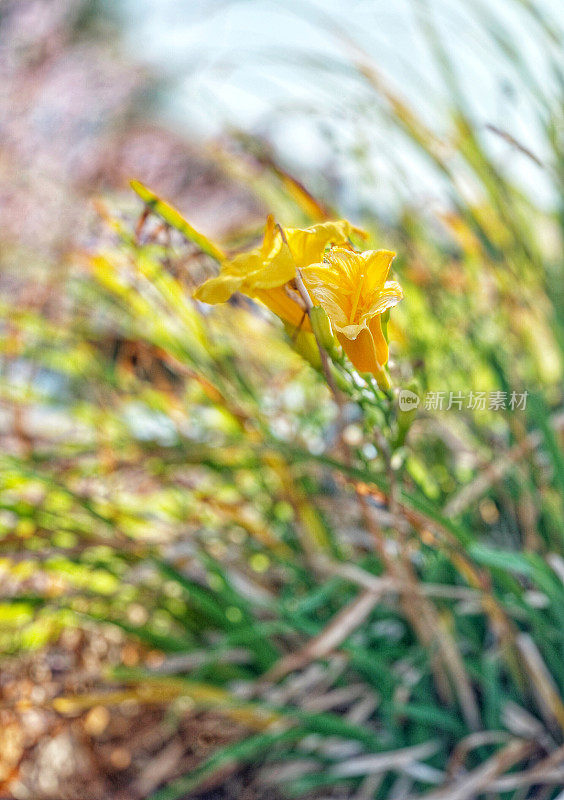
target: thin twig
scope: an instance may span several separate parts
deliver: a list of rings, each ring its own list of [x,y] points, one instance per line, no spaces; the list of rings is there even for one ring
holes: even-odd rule
[[[511,741],[502,749],[474,770],[453,781],[436,791],[418,795],[419,800],[469,800],[481,794],[488,789],[492,781],[502,774],[508,771],[512,766],[531,754],[535,748],[534,744],[516,739]],[[410,796],[409,800],[416,800],[416,796]]]
[[[384,584],[379,590],[373,589],[366,590],[336,614],[323,631],[312,639],[298,652],[289,654],[276,663],[261,679],[261,683],[278,681],[294,670],[301,669],[310,662],[327,656],[341,645],[368,617],[379,600],[385,588]]]

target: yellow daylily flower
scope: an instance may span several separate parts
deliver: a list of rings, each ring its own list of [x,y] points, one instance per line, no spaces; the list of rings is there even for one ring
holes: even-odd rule
[[[199,300],[212,304],[225,302],[237,291],[262,302],[281,318],[295,327],[301,326],[305,330],[310,330],[303,305],[297,293],[287,284],[295,278],[296,270],[320,261],[328,245],[345,245],[353,232],[364,235],[363,231],[354,227],[346,220],[320,223],[305,229],[291,228],[284,229],[284,236],[270,215],[267,220],[263,242],[259,248],[238,255],[222,264],[220,274],[199,286],[194,295]]]
[[[314,302],[324,308],[340,343],[355,368],[361,372],[370,372],[380,377],[382,369],[388,359],[388,346],[381,327],[381,314],[398,303],[403,297],[402,289],[397,282],[387,280],[394,253],[387,250],[368,251],[357,253],[342,247],[334,247],[325,256],[325,261],[302,268],[303,280]]]

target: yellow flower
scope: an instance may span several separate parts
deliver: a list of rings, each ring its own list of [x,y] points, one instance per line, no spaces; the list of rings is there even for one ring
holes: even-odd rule
[[[237,291],[262,302],[281,318],[295,327],[301,326],[305,330],[310,330],[305,314],[305,310],[297,292],[287,285],[295,278],[296,269],[321,261],[326,248],[331,245],[346,243],[353,232],[364,234],[345,220],[317,224],[305,229],[289,228],[284,230],[284,237],[275,224],[273,216],[268,216],[263,242],[259,248],[239,255],[223,263],[219,275],[207,281],[196,290],[194,296],[201,301],[212,304],[225,302]]]
[[[381,314],[396,304],[403,298],[402,289],[396,281],[387,281],[390,265],[396,253],[386,250],[368,251],[357,253],[342,247],[334,247],[325,256],[325,261],[305,267],[302,271],[303,280],[315,304],[322,305],[345,352],[357,370],[380,375],[388,359],[388,346],[381,327]]]

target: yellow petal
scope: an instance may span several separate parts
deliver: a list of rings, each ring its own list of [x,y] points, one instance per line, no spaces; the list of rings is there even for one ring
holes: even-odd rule
[[[294,278],[296,274],[296,266],[289,249],[287,245],[281,242],[277,253],[271,255],[267,261],[262,263],[260,267],[246,276],[242,291],[251,291],[255,289],[270,289],[283,286],[286,283]]]
[[[381,321],[381,316],[379,315],[374,317],[369,324],[369,329],[373,340],[376,358],[379,364],[383,366],[387,363],[389,354],[388,345],[382,330]]]
[[[372,251],[366,251],[361,254],[365,264],[365,270],[366,278],[365,291],[368,293],[380,289],[384,284],[388,275],[392,261],[396,254],[392,251],[386,250],[374,250]]]
[[[290,228],[285,231],[289,246],[297,266],[301,268],[316,262],[320,262],[328,245],[341,245],[346,243],[353,232],[364,234],[360,229],[354,227],[347,220],[337,220],[339,221],[321,223],[305,229],[296,229]]]
[[[203,302],[210,304],[214,304],[226,302],[240,287],[243,281],[243,277],[226,274],[220,274],[220,275],[207,281],[198,287],[194,293],[194,297]]]
[[[362,328],[355,339],[349,337],[338,331],[337,336],[346,354],[353,365],[360,372],[369,372],[376,375],[381,373],[383,367],[388,361],[388,346],[381,327],[381,316],[373,318],[368,328]]]
[[[334,279],[334,274],[327,265],[317,264],[301,270],[304,283],[314,303],[323,307],[332,324],[338,328],[347,325],[348,319],[342,307],[342,298],[338,285]]]
[[[271,255],[276,242],[277,237],[279,234],[276,229],[274,217],[272,214],[269,214],[266,221],[265,230],[263,241],[261,248],[261,254],[265,257]]]
[[[303,309],[287,294],[284,286],[271,289],[254,291],[252,296],[261,302],[283,320],[289,323],[295,328],[299,328],[303,331],[311,331],[309,320]]]
[[[403,299],[403,292],[400,285],[394,281],[387,281],[368,310],[361,316],[361,321],[368,320],[377,315],[381,314],[388,309],[396,305],[399,301]]]
[[[355,339],[350,339],[341,333],[337,333],[337,337],[347,356],[355,368],[360,372],[365,372],[376,373],[381,368],[376,357],[376,352],[372,334],[367,328],[363,328]]]
[[[315,263],[300,269],[303,279],[308,289],[316,290],[320,287],[325,286],[330,286],[336,290],[340,287],[339,277],[332,266],[326,263]]]
[[[279,233],[275,228],[274,218],[270,215],[267,220],[264,238],[261,248],[242,253],[229,260],[224,261],[219,275],[207,281],[199,287],[194,294],[195,298],[211,304],[226,302],[236,290],[253,297],[254,289],[269,289],[282,286],[295,276],[295,265],[288,245],[284,243]]]
[[[334,247],[326,254],[326,260],[337,281],[349,288],[354,288],[357,284],[360,277],[365,271],[365,263],[360,253],[357,253],[342,247]]]
[[[241,289],[249,273],[255,272],[262,262],[258,251],[250,251],[249,253],[241,254],[229,260],[223,262],[219,275],[206,281],[195,290],[194,297],[199,300],[211,304],[226,302],[235,292]]]

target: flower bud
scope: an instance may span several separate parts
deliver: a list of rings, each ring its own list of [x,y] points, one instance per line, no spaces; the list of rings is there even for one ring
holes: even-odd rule
[[[285,329],[293,349],[306,360],[316,369],[321,369],[321,360],[317,343],[313,334],[302,330],[297,330],[288,323],[284,323]]]
[[[315,335],[317,340],[322,347],[330,353],[334,351],[335,344],[330,321],[323,307],[319,306],[315,306],[309,310],[309,316],[311,327]]]
[[[408,432],[416,416],[418,407],[420,402],[420,387],[417,379],[413,379],[402,389],[400,389],[397,396],[398,404],[397,418],[398,428],[396,440],[396,446],[401,446],[404,442]]]

